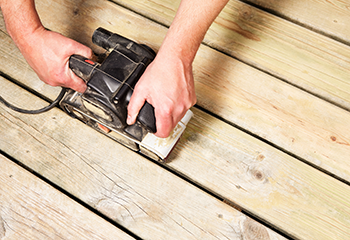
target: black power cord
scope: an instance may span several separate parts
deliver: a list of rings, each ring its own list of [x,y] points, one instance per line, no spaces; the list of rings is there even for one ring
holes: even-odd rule
[[[0,96],[0,102],[4,104],[7,107],[15,111],[26,114],[37,114],[42,113],[51,109],[54,107],[61,101],[65,94],[67,90],[66,88],[62,88],[61,92],[60,93],[56,99],[49,105],[40,109],[34,110],[30,110],[19,108],[6,101],[5,99]]]

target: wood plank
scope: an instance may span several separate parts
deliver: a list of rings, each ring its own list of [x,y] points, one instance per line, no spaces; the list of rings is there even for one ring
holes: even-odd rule
[[[350,163],[347,159],[350,154],[350,134],[347,130],[350,119],[349,113],[309,95],[264,73],[260,72],[237,61],[206,47],[202,46],[197,55],[194,66],[198,104],[210,111],[243,128],[304,159],[314,165],[334,174],[343,179],[350,182]],[[86,1],[78,6],[80,13],[73,9],[74,3],[69,1],[37,1],[38,9],[46,26],[76,39],[89,45],[97,51],[101,51],[91,43],[91,36],[94,29],[101,26],[152,46],[157,50],[166,32],[166,29],[124,9],[107,2],[96,2]],[[18,69],[24,65],[18,51],[16,52],[7,35],[2,35],[1,53],[6,57],[0,59],[0,70],[16,78],[39,91],[47,87],[35,77],[31,70],[25,67],[24,75]],[[53,98],[58,94],[50,92],[49,96]],[[53,9],[50,13],[44,9]],[[11,53],[5,50],[11,48]],[[12,64],[6,64],[11,60]]]
[[[144,239],[241,239],[242,235],[249,239],[254,233],[267,239],[284,239],[283,237],[244,215],[230,206],[207,194],[132,151],[122,146],[78,121],[71,118],[59,109],[55,109],[40,115],[25,115],[14,112],[0,105],[0,149],[83,201],[89,205]],[[1,78],[0,83],[0,94],[5,97],[20,96],[14,103],[29,106],[34,105],[39,99]]]
[[[323,33],[348,44],[350,43],[350,27],[348,23],[350,22],[349,5],[347,1],[340,0],[326,1],[319,1],[315,0],[309,1],[298,0],[292,2],[276,0],[244,0],[248,2],[272,11],[279,15],[315,30]]]
[[[348,77],[350,73],[349,67],[350,51],[348,46],[316,33],[297,25],[250,6],[238,0],[231,0],[210,28],[204,40],[205,43],[260,69],[313,93],[350,110],[350,82]],[[113,0],[118,3],[141,13],[150,18],[167,25],[172,21],[178,7],[180,0],[172,1],[156,0],[152,1],[134,0]],[[302,14],[311,18],[321,4],[314,1],[304,1],[303,5],[298,10],[307,5],[309,6],[298,13],[297,10],[292,12],[296,17]],[[339,12],[333,10],[341,8],[342,13],[348,15],[344,20],[346,24],[349,17],[348,11],[345,7],[346,3],[339,1],[330,2],[322,5],[338,5],[331,8],[323,8],[333,16],[337,16]],[[263,0],[259,2],[272,2],[278,7],[282,5],[289,5],[294,7],[297,3],[291,3],[284,1],[267,1]],[[315,19],[320,15],[324,16],[322,12],[315,14]]]
[[[31,116],[15,113],[0,106],[0,130],[3,134],[0,140],[0,148],[26,165],[39,172],[50,180],[137,234],[145,238],[176,239],[180,236],[186,239],[201,236],[201,239],[228,236],[238,240],[243,235],[252,234],[248,228],[239,227],[250,220],[228,206],[215,200],[137,155],[77,121],[73,121],[60,111],[54,110],[41,115]],[[171,155],[169,166],[214,192],[298,239],[341,239],[347,238],[350,228],[350,187],[322,173],[204,113],[194,109],[195,115],[178,146]],[[8,98],[13,95],[22,96],[16,103],[32,105],[32,97],[2,80],[0,94]],[[264,234],[268,233],[270,239],[278,239],[282,237],[259,225],[259,233]],[[251,230],[257,231],[254,226]]]
[[[302,239],[328,239],[332,233],[341,239],[341,234],[347,233],[348,219],[341,214],[336,214],[344,210],[335,210],[349,207],[346,200],[348,186],[337,181],[264,144],[238,132],[225,124],[200,112],[195,112],[201,126],[195,127],[194,133],[200,133],[191,138],[192,134],[187,135],[183,141],[189,141],[188,145],[179,145],[188,147],[188,151],[185,156],[179,155],[170,164],[173,168],[220,195],[232,201],[258,216],[279,226],[294,236],[298,236]],[[205,55],[210,61],[209,65],[202,64],[202,69],[197,67],[199,73],[207,77],[199,78],[206,89],[210,89],[216,99],[213,103],[217,103],[216,108],[224,113],[223,108],[231,109],[230,105],[224,106],[225,101],[233,97],[232,92],[238,93],[242,99],[241,106],[233,101],[229,102],[243,109],[247,112],[247,106],[256,102],[255,97],[260,96],[269,107],[270,101],[270,94],[260,93],[263,85],[270,82],[274,87],[271,91],[272,97],[275,93],[280,96],[278,100],[283,102],[291,89],[287,84],[281,85],[270,77],[243,65],[222,55],[215,53],[218,64],[228,63],[236,72],[228,74],[226,70],[219,74],[212,64],[214,51],[203,47],[201,51],[209,51]],[[112,10],[108,2],[108,11],[101,10],[100,15],[96,13],[96,9],[104,9],[104,2],[96,2],[96,6],[92,5],[90,9],[95,11],[92,18],[85,22],[91,23],[92,27],[101,25],[118,32],[118,29],[126,33],[128,37],[133,36],[140,37],[142,41],[157,44],[161,42],[155,35],[160,33],[152,30],[152,23],[147,23],[147,32],[140,32],[144,27],[146,20],[123,10]],[[328,211],[333,212],[334,222],[343,222],[342,229],[334,229],[324,217]],[[250,96],[250,89],[241,91],[239,86],[247,81],[247,87],[255,87],[254,79],[262,79],[261,85],[256,88]],[[262,177],[260,173],[253,175],[255,167],[263,169],[263,176],[268,176],[268,181],[256,182],[254,176]],[[225,83],[224,87],[231,88],[230,94],[221,94],[222,89],[214,83],[219,79]],[[257,113],[255,121],[264,116],[263,108],[252,107],[248,110]],[[341,199],[334,199],[335,206],[323,197],[331,195],[345,197],[345,202]],[[272,204],[266,204],[262,210],[260,206],[261,198]],[[223,143],[220,139],[222,134],[229,137],[229,141]],[[298,96],[305,98],[306,94],[298,90],[293,90],[292,94],[298,91]],[[89,11],[80,6],[84,16],[89,16]],[[219,167],[228,172],[212,171]],[[238,79],[227,77],[239,73]],[[319,219],[320,209],[326,212]],[[310,103],[314,104],[314,98],[307,98]],[[118,21],[114,22],[112,16],[118,16]],[[277,110],[270,105],[270,112]],[[214,70],[206,70],[208,66],[212,66]],[[82,32],[78,36],[86,35],[87,40],[89,36]],[[309,205],[315,199],[316,205]],[[193,161],[193,156],[198,156],[197,160]],[[98,18],[100,24],[93,22]],[[58,24],[57,29],[65,25]],[[303,216],[302,223],[298,216]],[[236,111],[235,113],[243,114],[244,112]],[[287,108],[281,108],[277,111],[285,110]],[[202,94],[203,98],[209,95]],[[242,140],[246,143],[241,146]],[[273,125],[273,130],[278,125]],[[181,149],[181,154],[186,151]],[[289,167],[287,173],[285,167]],[[260,163],[259,159],[265,160]],[[207,176],[208,172],[213,175]],[[296,179],[298,184],[295,188]],[[243,189],[242,180],[245,185]],[[320,182],[315,182],[315,178]],[[126,27],[131,25],[135,27]],[[285,114],[295,116],[294,114]],[[66,10],[67,14],[71,13]]]
[[[2,155],[0,155],[0,186],[0,239],[31,239],[35,240],[42,239],[128,239],[134,239],[111,224],[77,203],[63,194],[42,181],[27,171],[10,161]]]

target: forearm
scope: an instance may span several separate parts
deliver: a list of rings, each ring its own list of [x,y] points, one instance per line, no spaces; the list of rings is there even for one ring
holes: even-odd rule
[[[43,27],[40,20],[35,8],[34,0],[0,0],[0,5],[5,21],[7,30],[10,35],[16,44],[19,48],[22,44],[26,44],[26,41],[29,36],[38,29]]]
[[[210,0],[206,1],[200,0],[182,0],[176,15],[170,27],[159,52],[161,55],[164,51],[165,54],[174,54],[181,58],[186,63],[191,64],[202,41],[208,29],[217,16],[228,2],[228,0]]]
[[[157,131],[156,135],[159,137],[167,137],[178,122],[185,114],[187,110],[195,104],[196,99],[192,69],[192,63],[200,45],[209,27],[229,0],[182,0],[180,6],[154,61],[148,67],[135,87],[133,94],[128,107],[128,124],[133,124],[140,109],[145,101],[151,104],[155,109]]]

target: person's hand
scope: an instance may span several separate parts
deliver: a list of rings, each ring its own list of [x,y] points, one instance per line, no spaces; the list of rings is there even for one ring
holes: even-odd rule
[[[162,138],[168,137],[171,131],[182,118],[190,107],[191,107],[196,103],[196,99],[192,69],[192,64],[186,64],[179,58],[170,54],[162,55],[158,53],[155,59],[148,67],[136,85],[128,107],[128,118],[127,123],[130,125],[134,123],[139,111],[146,100],[150,104],[155,108],[156,125],[157,131],[155,135]]]
[[[18,46],[23,55],[29,64],[37,74],[40,79],[46,83],[53,86],[60,86],[73,89],[80,92],[84,92],[86,89],[86,85],[84,81],[78,77],[69,69],[68,65],[69,57],[74,54],[78,54],[91,59],[92,53],[91,49],[86,46],[55,32],[49,31],[40,26],[22,42],[26,43]]]

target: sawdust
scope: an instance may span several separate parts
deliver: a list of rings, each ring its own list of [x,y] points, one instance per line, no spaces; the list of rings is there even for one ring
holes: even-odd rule
[[[175,128],[172,131],[169,136],[170,137],[164,138],[158,138],[156,144],[157,147],[165,147],[171,145],[178,137],[178,136],[183,128],[184,127],[179,124],[177,124]]]

